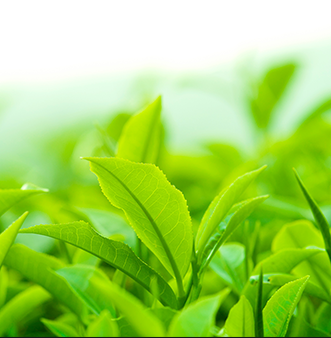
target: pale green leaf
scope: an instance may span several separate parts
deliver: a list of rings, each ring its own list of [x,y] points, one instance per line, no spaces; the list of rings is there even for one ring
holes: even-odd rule
[[[230,289],[225,289],[219,293],[215,295],[204,297],[197,300],[189,305],[176,315],[170,325],[168,336],[173,337],[206,337],[210,336],[210,332],[212,328],[215,324],[215,317],[218,310],[222,301],[228,296]]]
[[[76,330],[67,324],[63,323],[59,321],[49,320],[43,318],[41,321],[55,336],[60,337],[80,337],[80,336],[76,331]]]
[[[155,163],[157,158],[160,145],[161,131],[160,117],[161,109],[161,97],[158,97],[153,103],[149,105],[141,112],[131,117],[125,125],[118,143],[117,157],[130,160],[136,162]]]
[[[164,329],[161,322],[155,316],[150,313],[140,301],[131,294],[105,278],[92,267],[86,266],[84,268],[80,267],[81,271],[70,269],[72,268],[65,268],[58,271],[61,276],[65,277],[68,282],[73,286],[77,285],[77,278],[76,273],[80,273],[85,274],[95,289],[99,290],[100,294],[103,294],[110,299],[114,306],[126,319],[140,335],[149,337],[150,336],[162,336],[164,333]]]
[[[158,258],[166,268],[177,280],[179,293],[183,293],[182,279],[185,275],[191,262],[193,242],[193,234],[191,221],[186,202],[181,192],[169,183],[164,174],[156,166],[149,164],[139,164],[116,158],[87,158],[90,162],[92,171],[97,175],[104,194],[114,206],[123,210],[138,236],[142,241]]]
[[[113,320],[110,314],[107,310],[104,310],[97,319],[88,326],[85,337],[118,337],[119,335],[119,331],[118,327],[117,322]]]
[[[7,294],[7,290],[8,286],[9,278],[7,270],[5,266],[2,266],[0,269],[0,310],[5,303]]]
[[[0,269],[6,256],[8,251],[14,242],[19,230],[20,229],[28,214],[28,212],[25,212],[22,216],[10,225],[4,232],[0,234]]]
[[[225,323],[225,330],[226,334],[230,337],[255,337],[255,331],[254,326],[255,328],[254,314],[253,309],[250,303],[245,296],[241,296],[239,302],[231,308],[227,319]]]
[[[20,189],[0,189],[0,216],[5,212],[11,207],[22,200],[31,196],[37,194],[44,192],[47,192],[48,190],[36,187],[29,185],[25,185]]]
[[[307,276],[288,283],[281,287],[270,299],[267,303],[263,311],[264,321],[264,330],[265,336],[270,337],[284,337],[286,334],[290,320],[304,290],[310,276]]]
[[[208,208],[203,217],[197,233],[196,241],[197,243],[196,248],[200,255],[208,241],[215,231],[217,227],[222,221],[230,210],[233,205],[238,202],[238,200],[242,194],[246,189],[255,179],[259,174],[262,171],[267,167],[265,165],[259,169],[248,173],[236,179],[230,186],[225,189],[217,196],[215,198]]]
[[[153,280],[157,281],[159,292],[159,298],[161,302],[175,308],[177,307],[177,301],[174,293],[170,287],[161,276],[136,256],[130,248],[125,244],[121,242],[108,239],[95,232],[90,225],[82,221],[64,224],[52,225],[39,225],[21,230],[22,233],[33,233],[47,236],[61,240],[89,252],[103,260],[115,268],[120,270],[129,276],[149,291],[152,291]]]
[[[315,247],[322,248],[323,246],[323,239],[320,232],[311,222],[302,220],[290,223],[283,226],[276,236],[272,244],[272,251],[279,251],[284,249],[295,248]],[[310,275],[310,280],[314,283],[322,287],[328,294],[331,287],[331,264],[325,251],[322,252],[309,258],[294,269],[293,268],[293,273],[298,276]]]
[[[62,268],[64,264],[54,257],[44,254],[36,252],[20,244],[15,244],[9,251],[5,259],[4,264],[8,267],[18,271],[26,278],[38,284],[54,296],[59,301],[65,305],[82,319],[84,319],[87,313],[87,309],[84,304],[74,292],[64,279],[56,274],[53,270]]]
[[[0,336],[2,336],[13,326],[19,324],[24,317],[28,315],[37,307],[45,302],[51,298],[51,296],[49,293],[39,286],[32,286],[19,294],[13,298],[0,309]]]

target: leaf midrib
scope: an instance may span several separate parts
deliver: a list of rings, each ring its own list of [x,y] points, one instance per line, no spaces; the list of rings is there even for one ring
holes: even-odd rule
[[[162,234],[153,218],[149,213],[148,211],[135,195],[127,186],[125,183],[109,170],[102,165],[97,162],[96,162],[91,159],[89,159],[89,161],[97,165],[103,169],[107,172],[118,181],[135,201],[141,209],[148,219],[157,235],[165,251],[172,268],[176,279],[178,284],[179,282],[182,286],[182,278],[177,265],[171,252]]]

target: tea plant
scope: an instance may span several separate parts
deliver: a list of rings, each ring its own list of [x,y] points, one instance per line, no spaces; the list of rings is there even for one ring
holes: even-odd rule
[[[254,158],[243,160],[233,147],[217,144],[208,145],[212,155],[197,157],[173,155],[167,151],[165,139],[166,132],[161,119],[161,98],[159,97],[142,111],[132,116],[120,112],[107,126],[97,126],[94,132],[100,139],[90,154],[82,154],[82,166],[70,162],[80,147],[68,147],[72,140],[68,138],[59,167],[53,169],[59,182],[49,191],[27,183],[20,189],[0,189],[0,213],[3,223],[24,209],[29,209],[32,219],[27,227],[28,211],[22,214],[0,234],[0,336],[29,336],[33,335],[69,337],[148,336],[217,336],[242,337],[331,336],[331,326],[328,319],[331,309],[331,237],[327,219],[297,174],[288,168],[288,162],[295,165],[300,157],[299,144],[310,141],[312,136],[306,129],[313,123],[323,123],[319,119],[327,104],[311,115],[288,141],[262,143]],[[295,66],[291,64],[270,70],[254,91],[250,100],[251,114],[266,141],[275,106],[295,70]],[[312,165],[307,169],[312,170],[322,159],[316,157],[316,149],[306,149]],[[51,222],[40,224],[37,220],[36,211],[48,216]],[[328,151],[321,142],[312,144],[328,156]],[[99,184],[87,172],[84,162],[88,162]],[[312,214],[300,201],[300,188]],[[325,124],[325,131],[319,137],[328,137],[329,126]],[[318,196],[319,188],[315,188],[312,195]]]

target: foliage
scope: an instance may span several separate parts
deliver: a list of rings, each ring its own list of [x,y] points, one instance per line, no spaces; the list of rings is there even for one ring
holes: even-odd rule
[[[331,286],[331,238],[329,224],[331,201],[328,190],[331,180],[329,167],[331,126],[324,116],[331,107],[328,99],[309,114],[292,135],[282,140],[273,139],[271,132],[277,106],[297,67],[291,63],[271,68],[262,78],[251,82],[248,113],[260,140],[253,154],[244,154],[233,146],[219,142],[210,144],[202,155],[173,154],[167,144],[167,129],[163,122],[161,96],[136,114],[120,113],[112,117],[108,124],[91,126],[91,132],[99,138],[78,138],[74,131],[44,142],[45,151],[53,144],[57,144],[52,167],[37,163],[41,171],[49,172],[53,182],[48,190],[24,183],[23,178],[7,172],[9,179],[0,193],[0,336],[57,336],[61,337],[98,336],[242,336],[330,336]],[[297,173],[293,174],[292,167],[297,168],[302,180]],[[95,176],[89,173],[87,163]]]

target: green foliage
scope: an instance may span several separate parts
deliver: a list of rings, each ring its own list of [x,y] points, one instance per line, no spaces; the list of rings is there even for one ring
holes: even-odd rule
[[[241,106],[249,106],[247,114],[252,126],[252,145],[249,152],[216,139],[206,142],[200,153],[175,153],[169,142],[166,113],[161,117],[161,96],[138,112],[121,111],[110,119],[90,126],[76,126],[40,141],[33,154],[27,154],[29,166],[5,171],[1,165],[0,219],[0,336],[116,337],[121,336],[237,336],[241,337],[310,336],[331,336],[330,316],[331,296],[331,240],[329,224],[331,217],[330,185],[331,125],[327,115],[331,108],[329,97],[311,109],[290,136],[278,135],[275,121],[294,73],[299,71],[294,63],[288,63],[271,68],[257,80],[246,85],[251,97]],[[48,190],[26,183],[20,190],[12,188],[32,179],[51,190],[48,194],[40,194]],[[88,162],[98,181],[88,170],[87,162],[78,160],[82,155]],[[292,166],[297,168],[304,181],[291,171]],[[300,188],[309,204],[303,203]],[[17,243],[27,243],[28,247]]]

